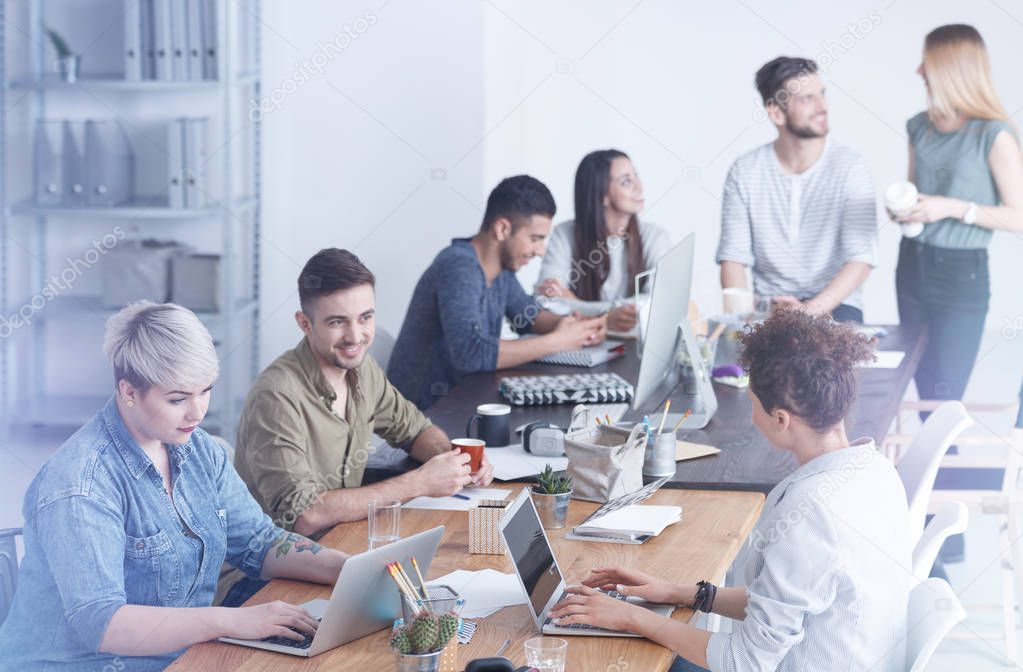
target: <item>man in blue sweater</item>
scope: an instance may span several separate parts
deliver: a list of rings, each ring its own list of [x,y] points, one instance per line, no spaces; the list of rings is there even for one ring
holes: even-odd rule
[[[403,395],[425,410],[467,374],[517,366],[556,352],[575,350],[601,342],[605,338],[606,318],[560,317],[543,309],[523,289],[514,273],[537,255],[542,257],[556,207],[549,189],[537,179],[522,175],[504,179],[490,194],[480,230],[473,238],[454,239],[449,247],[440,252],[418,282],[390,360],[387,376]],[[502,317],[507,317],[517,334],[538,333],[536,338],[505,340],[500,339]]]

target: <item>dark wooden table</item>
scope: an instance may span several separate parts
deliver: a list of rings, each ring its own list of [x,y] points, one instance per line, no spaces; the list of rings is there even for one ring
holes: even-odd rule
[[[751,403],[746,391],[714,384],[719,407],[716,414],[705,429],[679,433],[679,439],[716,446],[722,450],[720,454],[678,463],[676,474],[668,487],[695,489],[769,491],[797,467],[791,454],[773,448],[753,426],[751,420]],[[926,341],[923,330],[888,325],[887,335],[880,338],[879,350],[903,350],[906,354],[898,369],[859,369],[859,396],[847,421],[847,432],[850,438],[871,437],[880,445],[886,435],[920,360]],[[577,373],[583,369],[534,363],[511,370],[474,374],[465,378],[446,396],[427,410],[428,417],[452,437],[465,435],[466,424],[478,404],[503,401],[498,392],[498,381],[507,375]],[[378,480],[419,466],[401,451],[385,448],[371,457],[366,481]],[[568,424],[570,405],[559,406],[513,407],[510,423],[513,428],[530,421],[545,420],[564,426]],[[634,383],[640,370],[635,342],[628,342],[624,357],[588,370],[614,372]],[[688,408],[683,384],[672,390],[663,390],[671,397],[673,410]],[[659,412],[664,400],[663,394],[646,409],[630,410],[623,419],[638,420],[646,413]]]

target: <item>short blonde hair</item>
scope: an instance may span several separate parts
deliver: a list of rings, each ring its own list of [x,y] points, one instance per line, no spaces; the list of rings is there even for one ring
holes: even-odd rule
[[[170,303],[158,304],[148,301],[140,301],[129,305],[107,320],[103,350],[114,369],[115,383],[124,380],[144,393],[151,386],[187,390],[212,384],[219,372],[218,359],[211,335],[194,313],[184,307]]]
[[[967,118],[1007,120],[1008,115],[998,96],[993,83],[989,58],[983,39],[974,27],[963,24],[953,24],[937,27],[926,36],[923,61],[930,92],[928,115],[934,121],[938,118],[955,118],[958,113]]]

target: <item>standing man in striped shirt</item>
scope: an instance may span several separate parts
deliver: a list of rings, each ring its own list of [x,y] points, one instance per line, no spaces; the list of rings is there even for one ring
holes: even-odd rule
[[[738,158],[730,169],[724,186],[721,236],[717,253],[723,288],[746,288],[746,268],[751,267],[755,294],[774,303],[799,305],[812,314],[830,313],[838,321],[863,322],[861,286],[875,264],[877,220],[876,192],[866,163],[858,153],[829,139],[826,94],[814,60],[779,56],[758,70],[755,81],[770,121],[777,127],[779,138]]]

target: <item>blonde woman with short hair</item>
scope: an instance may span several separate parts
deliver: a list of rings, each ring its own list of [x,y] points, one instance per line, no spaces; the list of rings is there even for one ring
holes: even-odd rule
[[[928,345],[916,373],[917,392],[922,399],[961,399],[978,352],[990,295],[987,248],[995,230],[1023,233],[1023,166],[1018,135],[995,91],[987,50],[980,34],[973,26],[957,24],[938,27],[926,36],[922,62],[918,69],[928,92],[928,108],[906,122],[909,139],[909,178],[921,192],[917,205],[896,219],[902,223],[917,222],[926,225],[918,238],[902,238],[896,277],[900,321],[904,324],[922,324],[928,326]]]
[[[248,492],[219,443],[198,427],[206,414],[219,368],[211,335],[193,313],[177,305],[140,302],[128,306],[108,320],[103,350],[113,366],[116,389],[104,408],[70,438],[41,469],[24,496],[24,558],[12,607],[0,630],[0,659],[12,669],[87,671],[103,669],[162,670],[190,645],[224,636],[246,639],[280,636],[300,640],[318,625],[306,610],[280,601],[234,609],[211,606],[221,566],[225,561],[254,577],[282,577],[333,584],[347,556],[274,526]]]

